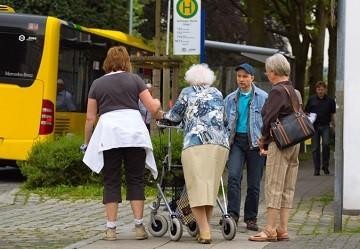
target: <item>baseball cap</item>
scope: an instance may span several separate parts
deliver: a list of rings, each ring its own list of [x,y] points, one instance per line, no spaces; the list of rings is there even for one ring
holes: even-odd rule
[[[245,63],[238,65],[235,69],[235,71],[237,71],[241,69],[245,71],[249,74],[253,76],[254,76],[255,72],[255,70],[251,65],[247,63]]]

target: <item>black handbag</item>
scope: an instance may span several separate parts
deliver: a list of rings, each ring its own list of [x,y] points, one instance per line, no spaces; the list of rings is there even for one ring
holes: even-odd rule
[[[275,122],[271,123],[271,134],[278,148],[281,150],[306,140],[314,135],[315,131],[313,125],[309,119],[300,107],[299,103],[294,97],[296,94],[294,90],[292,89],[295,94],[291,95],[288,88],[283,85],[281,85],[285,90],[290,98],[294,112],[280,119],[277,119]]]

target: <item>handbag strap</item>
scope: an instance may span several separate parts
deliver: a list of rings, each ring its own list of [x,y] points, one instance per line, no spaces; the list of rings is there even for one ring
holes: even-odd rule
[[[282,86],[285,90],[290,98],[293,110],[295,111],[293,112],[298,112],[302,111],[300,109],[300,105],[298,101],[297,102],[293,95],[291,95],[288,88],[281,84],[279,85]],[[295,91],[293,91],[295,94],[296,95]],[[296,107],[297,105],[297,109]]]

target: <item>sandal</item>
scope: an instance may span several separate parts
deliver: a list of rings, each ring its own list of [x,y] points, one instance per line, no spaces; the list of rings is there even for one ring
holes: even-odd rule
[[[196,236],[197,241],[202,244],[210,244],[211,242],[212,241],[210,232],[206,232],[204,233],[198,233]]]
[[[250,242],[251,241],[260,242],[276,242],[277,240],[277,234],[276,230],[271,228],[268,226],[266,226],[261,232],[255,235],[249,237]]]
[[[277,236],[277,240],[280,241],[289,241],[289,236],[287,231],[282,232],[278,229],[276,229]]]

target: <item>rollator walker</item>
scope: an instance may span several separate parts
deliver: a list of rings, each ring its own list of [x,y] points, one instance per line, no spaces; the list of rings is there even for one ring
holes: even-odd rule
[[[188,202],[183,175],[182,165],[178,165],[172,164],[172,129],[179,129],[179,123],[175,123],[165,119],[160,119],[156,123],[160,131],[160,138],[164,133],[164,129],[168,129],[167,153],[162,162],[162,168],[158,183],[156,183],[158,192],[156,200],[150,206],[151,209],[150,222],[148,229],[151,234],[155,237],[162,237],[169,229],[169,236],[172,241],[179,241],[183,234],[183,226],[187,226],[187,231],[191,237],[195,237],[198,233],[198,228],[195,219],[192,214]],[[222,224],[221,228],[223,237],[227,240],[232,240],[236,234],[236,223],[232,217],[227,212],[227,203],[222,176],[221,178],[221,189],[223,204],[219,198],[216,200],[222,214]],[[168,215],[159,214],[159,208],[163,206]]]

